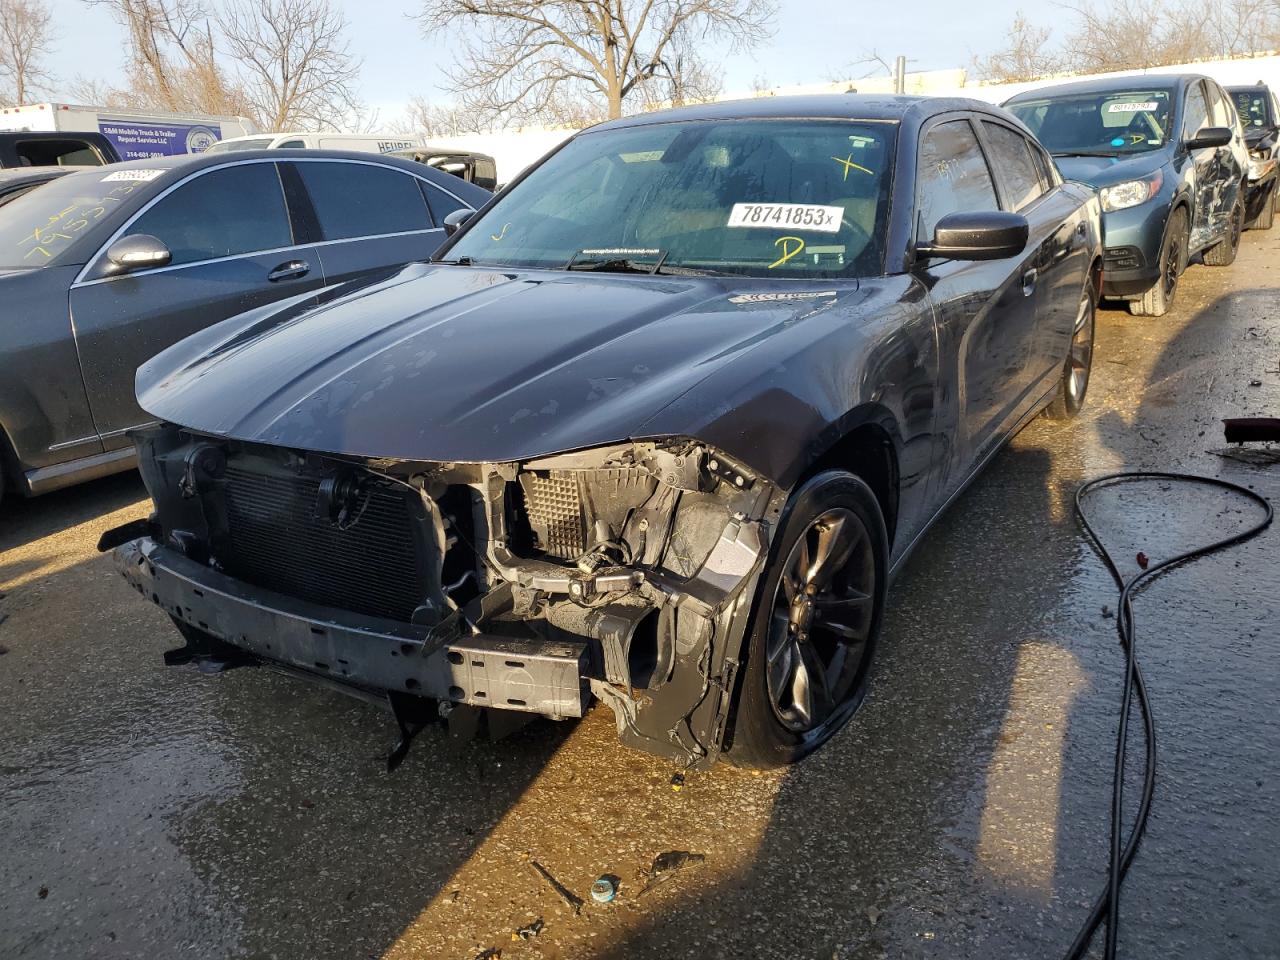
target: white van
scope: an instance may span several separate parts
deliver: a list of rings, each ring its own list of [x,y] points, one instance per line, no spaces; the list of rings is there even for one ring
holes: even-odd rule
[[[377,153],[385,153],[412,148],[420,145],[420,141],[414,138],[363,134],[293,132],[234,137],[222,140],[208,148],[208,152],[226,152],[261,149],[325,149]]]

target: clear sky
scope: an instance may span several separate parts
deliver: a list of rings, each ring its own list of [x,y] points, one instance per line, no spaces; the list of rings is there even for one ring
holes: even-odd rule
[[[982,0],[977,4],[943,0],[823,0],[781,0],[774,38],[748,54],[723,55],[725,93],[748,92],[756,78],[764,78],[769,86],[815,83],[873,72],[872,65],[854,66],[873,49],[888,61],[900,53],[909,57],[911,71],[968,66],[973,56],[1000,47],[1016,10],[1023,9],[1031,19],[1049,22],[1061,16],[1061,8],[1047,0]],[[336,0],[350,21],[352,50],[363,60],[360,95],[387,123],[398,117],[406,100],[418,93],[437,103],[446,101],[443,69],[454,57],[446,38],[425,38],[410,15],[421,7],[410,0]],[[123,33],[104,8],[76,0],[51,0],[57,32],[53,74],[68,81],[80,76],[115,82],[123,59]]]

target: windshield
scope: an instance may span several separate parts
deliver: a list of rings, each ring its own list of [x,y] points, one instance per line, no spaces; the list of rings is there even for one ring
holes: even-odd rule
[[[1245,128],[1269,126],[1273,121],[1268,111],[1270,95],[1266,89],[1254,91],[1236,91],[1232,95],[1237,111]]]
[[[223,141],[215,143],[205,150],[206,153],[221,153],[269,148],[273,138],[268,137],[245,140]]]
[[[702,272],[755,276],[836,277],[880,274],[896,125],[878,122],[753,120],[663,123],[584,134],[576,137],[502,198],[444,256],[487,265],[659,273]]]
[[[110,167],[88,173],[78,173],[59,178],[18,196],[0,208],[0,270],[44,266],[61,253],[132,193],[146,186],[146,180],[125,178],[158,171],[135,170],[110,172]]]
[[[1058,156],[1074,154],[1112,156],[1146,152],[1164,147],[1170,138],[1173,122],[1173,106],[1170,90],[1137,89],[1026,100],[1007,104],[1006,108],[1027,126],[1050,152]]]

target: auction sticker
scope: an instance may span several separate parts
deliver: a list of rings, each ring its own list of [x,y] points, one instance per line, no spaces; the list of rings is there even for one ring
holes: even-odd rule
[[[1156,102],[1148,101],[1146,102],[1119,102],[1110,104],[1107,109],[1107,113],[1132,113],[1142,111],[1154,111],[1158,109],[1160,105]]]
[[[834,233],[839,232],[844,211],[843,207],[808,204],[777,203],[735,203],[726,225],[731,228],[761,228],[776,229],[781,228],[804,229],[821,232]]]
[[[101,182],[126,181],[151,181],[166,171],[159,169],[133,169],[113,172],[102,178]]]

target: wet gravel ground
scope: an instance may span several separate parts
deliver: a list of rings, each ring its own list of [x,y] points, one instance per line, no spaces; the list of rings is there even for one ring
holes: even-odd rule
[[[1190,269],[1175,314],[1157,321],[1104,310],[1088,412],[1066,427],[1039,419],[1020,435],[933,530],[894,588],[872,694],[852,725],[819,754],[787,773],[752,774],[723,765],[672,790],[670,764],[618,747],[607,709],[574,724],[538,724],[503,742],[456,744],[428,731],[396,775],[382,772],[393,729],[387,716],[364,704],[257,669],[209,678],[159,662],[177,638],[166,618],[127,589],[93,548],[101,531],[147,512],[139,482],[130,474],[0,510],[0,957],[399,958],[547,957],[1017,958],[1061,955],[1101,884],[1113,733],[1121,678],[1111,581],[1072,521],[1071,496],[1082,480],[1117,469],[1183,470],[1234,479],[1280,500],[1280,465],[1222,458],[1221,416],[1280,414],[1280,231],[1248,235],[1234,267]],[[1139,640],[1160,730],[1159,782],[1149,831],[1124,892],[1123,956],[1157,958],[1280,957],[1280,629],[1280,527],[1237,549],[1174,572],[1138,600]],[[1153,486],[1094,504],[1104,535],[1131,567],[1139,549],[1154,558],[1250,520],[1239,504],[1212,492]],[[646,889],[646,867],[668,849],[706,855]],[[534,858],[587,904],[575,916],[528,863]],[[619,879],[618,899],[604,906],[588,899],[591,880],[604,873]],[[541,917],[542,931],[524,941],[512,934]]]

